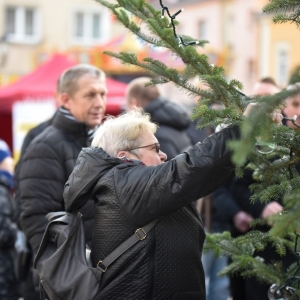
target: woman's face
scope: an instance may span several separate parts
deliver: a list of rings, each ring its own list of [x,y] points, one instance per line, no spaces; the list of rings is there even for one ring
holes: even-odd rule
[[[142,136],[142,141],[141,143],[134,152],[128,151],[124,151],[125,153],[124,155],[129,158],[133,159],[137,159],[144,163],[147,166],[153,166],[161,164],[166,161],[167,157],[165,153],[159,150],[159,145],[157,140],[153,133],[149,131],[145,131]]]

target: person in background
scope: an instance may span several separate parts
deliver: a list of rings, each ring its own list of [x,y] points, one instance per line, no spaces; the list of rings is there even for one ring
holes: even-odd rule
[[[23,251],[18,252],[15,258],[15,269],[17,278],[20,283],[20,292],[24,300],[40,300],[40,293],[36,291],[33,284],[32,265],[33,257],[32,250],[30,244],[26,241],[25,247],[23,247]],[[52,124],[59,109],[58,109],[51,118],[41,123],[29,130],[23,141],[21,150],[20,157],[15,167],[14,180],[14,189],[15,191],[14,198],[16,206],[16,220],[19,230],[21,230],[20,220],[21,208],[20,198],[19,181],[19,172],[21,168],[22,163],[22,159],[28,147],[33,140],[42,132],[49,126]],[[61,106],[60,99],[59,91],[57,90],[55,96],[55,100],[59,107]],[[57,83],[57,88],[59,87],[58,82]]]
[[[52,124],[42,131],[29,145],[22,159],[19,174],[19,187],[21,207],[20,223],[34,254],[36,253],[48,222],[45,216],[50,212],[64,211],[63,192],[64,185],[73,169],[78,155],[82,148],[89,146],[89,139],[100,124],[105,113],[107,92],[106,79],[104,72],[93,66],[81,64],[70,68],[61,74],[58,84],[58,89],[61,106],[53,119]],[[92,201],[88,201],[82,209],[87,244],[90,244],[92,239],[94,218],[94,209]],[[37,286],[37,277],[35,282]]]
[[[293,96],[288,97],[285,102],[285,105],[283,109],[283,115],[288,118],[290,119],[296,116],[296,124],[300,125],[300,82],[295,84],[287,86],[287,90],[298,89],[299,93],[298,93]],[[283,123],[289,127],[299,130],[299,126],[298,128],[291,120],[285,121],[285,119]]]
[[[19,170],[22,162],[22,158],[26,151],[29,145],[34,139],[37,136],[45,129],[52,124],[55,117],[58,112],[58,110],[57,109],[53,116],[49,119],[45,121],[30,129],[27,133],[23,141],[20,154],[20,157],[15,167],[14,179],[15,187],[15,201],[17,205],[16,209],[17,209],[18,220],[21,212],[20,199],[20,198],[18,194],[19,191],[18,186]],[[59,108],[61,106],[60,99],[59,91],[57,90],[56,89],[55,98],[56,102]],[[58,81],[57,84],[56,88],[58,88]]]
[[[280,92],[280,88],[277,85],[275,81],[272,77],[265,77],[256,82],[253,88],[253,95],[257,95],[261,96],[268,95],[272,95],[277,93]]]
[[[157,86],[153,85],[149,86],[144,86],[152,79],[149,77],[140,77],[133,80],[128,84],[125,97],[126,97],[126,105],[127,111],[132,109],[134,107],[141,107],[146,112],[150,114],[152,122],[157,123],[158,125],[158,129],[155,135],[163,152],[166,153],[168,161],[180,153],[188,149],[193,145],[186,131],[188,128],[191,122],[188,114],[183,107],[162,97]]]
[[[14,270],[14,266],[15,244],[17,240],[17,225],[13,222],[14,210],[13,201],[11,193],[13,186],[14,160],[11,155],[11,152],[6,142],[0,139],[0,300],[16,300],[19,298],[18,287],[18,282],[15,276]]]
[[[281,201],[277,201],[273,200],[268,203],[263,203],[258,200],[253,203],[250,199],[252,195],[249,186],[255,182],[252,176],[253,171],[245,168],[243,178],[235,178],[231,186],[231,193],[234,203],[239,211],[232,216],[231,223],[233,225],[232,232],[232,236],[238,236],[250,230],[250,222],[255,219],[260,218],[266,218],[274,214],[279,213],[283,209]],[[268,290],[270,286],[264,283],[259,282],[255,277],[245,278],[239,276],[231,277],[231,282],[232,300],[238,300],[242,299],[249,300],[268,300]],[[284,267],[290,266],[294,259],[293,255],[287,251],[287,254],[284,258],[279,256],[271,245],[268,245],[263,251],[260,251],[255,254],[264,259],[266,263],[270,263],[276,260],[283,260]],[[273,79],[268,77],[269,78],[264,78],[255,84],[253,92],[254,95],[272,95],[281,91],[280,90]],[[287,105],[283,111],[286,109],[289,115],[297,113],[292,108],[293,100],[286,100]],[[260,230],[264,232],[269,230],[269,226],[256,226],[254,230]],[[282,124],[285,124],[284,119]]]

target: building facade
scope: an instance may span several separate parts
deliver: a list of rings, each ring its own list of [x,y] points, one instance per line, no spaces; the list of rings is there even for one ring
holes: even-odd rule
[[[269,0],[163,0],[162,4],[168,6],[172,14],[184,7],[183,12],[178,15],[177,19],[180,23],[177,28],[178,34],[188,35],[197,39],[210,41],[204,48],[199,48],[199,52],[208,55],[211,63],[225,67],[225,76],[229,79],[236,79],[243,83],[245,94],[251,94],[254,83],[261,78],[269,76],[274,78],[280,87],[286,87],[291,72],[300,62],[300,45],[299,38],[300,32],[294,24],[285,24],[275,25],[272,21],[272,15],[262,14],[262,8]],[[129,34],[104,7],[91,0],[0,0],[0,87],[31,71],[44,61],[52,54],[58,52],[66,53],[79,62],[97,64],[104,59],[102,53],[92,54],[98,45],[104,45],[122,34]],[[160,0],[148,0],[155,8],[160,9]],[[119,50],[123,50],[125,42],[121,42]],[[126,73],[120,63],[120,73]],[[130,40],[127,44],[134,45]],[[100,46],[99,51],[104,51]]]
[[[258,73],[260,77],[264,77],[270,75],[274,78],[280,87],[285,87],[287,84],[292,72],[296,66],[300,66],[300,31],[295,24],[288,23],[280,24],[274,24],[272,21],[272,15],[264,14],[260,14],[258,18],[259,37],[258,35],[259,46],[257,54],[258,60]],[[266,0],[262,0],[260,4],[262,6],[266,5],[269,2]]]
[[[106,42],[110,39],[114,33],[114,26],[112,26],[111,17],[110,13],[104,8],[94,1],[80,0],[10,0],[0,0],[0,84],[5,84],[17,77],[27,73],[46,60],[52,54],[58,52],[66,53],[74,49],[80,49],[81,56],[78,60],[82,62],[87,62],[85,52],[89,47]]]
[[[268,0],[166,0],[162,3],[169,8],[172,14],[184,7],[184,11],[178,15],[176,19],[180,22],[178,29],[178,34],[188,35],[195,38],[207,40],[210,42],[200,52],[205,53],[210,58],[210,62],[224,67],[225,71],[225,76],[229,79],[236,79],[240,81],[244,87],[243,91],[247,94],[251,94],[255,82],[264,77],[273,77],[279,86],[283,88],[287,85],[291,72],[295,67],[300,65],[300,41],[299,43],[300,32],[294,24],[273,24],[271,15],[262,12],[263,7],[268,3]],[[160,9],[159,1],[149,1],[159,9]]]

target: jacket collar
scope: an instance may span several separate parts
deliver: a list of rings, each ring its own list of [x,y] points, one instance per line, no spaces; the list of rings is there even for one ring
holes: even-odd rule
[[[82,147],[84,147],[88,146],[88,139],[89,135],[88,133],[89,131],[85,124],[81,122],[79,122],[71,115],[69,111],[63,107],[59,109],[58,110],[54,117],[52,125],[57,128],[61,129],[62,130],[66,133],[72,136],[80,143]]]

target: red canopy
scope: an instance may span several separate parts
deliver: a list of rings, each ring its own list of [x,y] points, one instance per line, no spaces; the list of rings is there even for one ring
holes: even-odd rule
[[[76,63],[63,54],[56,54],[45,63],[41,65],[38,69],[23,77],[17,82],[5,87],[0,88],[0,138],[4,139],[12,147],[12,120],[11,116],[13,103],[17,101],[22,101],[28,99],[32,101],[54,97],[57,81],[62,72],[66,69],[76,64]],[[127,84],[108,78],[107,79],[108,94],[107,97],[107,107],[106,112],[107,114],[116,115],[120,113],[124,104],[124,95]]]
[[[23,77],[17,82],[0,89],[0,114],[5,113],[11,113],[12,105],[16,101],[21,101],[29,98],[30,100],[53,97],[55,92],[57,80],[64,70],[76,64],[76,63],[64,55],[56,54],[48,61],[42,65],[35,71]],[[107,78],[108,93],[107,100],[107,114],[118,114],[124,103],[124,96],[126,85],[125,83],[114,80],[110,78]]]

